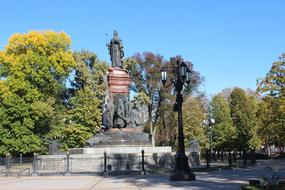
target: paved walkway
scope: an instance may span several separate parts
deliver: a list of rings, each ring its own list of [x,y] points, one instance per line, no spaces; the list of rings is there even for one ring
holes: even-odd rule
[[[206,172],[200,172],[196,173],[197,180],[185,182],[177,182],[169,181],[169,176],[160,174],[161,175],[131,176],[125,176],[115,177],[109,176],[105,177],[97,176],[70,176],[32,177],[4,177],[0,178],[0,190],[98,190],[114,190],[112,189],[121,190],[161,190],[165,189],[180,190],[188,189],[199,190],[239,190],[241,184],[247,184],[248,179],[269,175],[271,171],[267,166],[270,166],[276,169],[281,175],[285,176],[285,160],[271,160],[269,161],[260,161],[256,167],[252,168],[245,168],[221,170]]]

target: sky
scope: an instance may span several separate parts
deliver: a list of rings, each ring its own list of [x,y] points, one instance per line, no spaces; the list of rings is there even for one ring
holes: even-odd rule
[[[0,49],[4,48],[10,36],[15,33],[24,33],[34,30],[47,30],[64,31],[72,38],[72,50],[87,49],[96,53],[100,59],[110,62],[106,44],[112,38],[114,30],[118,31],[119,37],[123,40],[125,56],[131,56],[138,52],[151,51],[168,59],[173,56],[180,55],[186,60],[194,63],[194,69],[200,73],[205,79],[200,89],[209,95],[213,95],[226,88],[238,86],[244,88],[256,89],[256,80],[265,76],[274,61],[278,60],[279,55],[285,52],[285,17],[284,10],[285,0],[160,0],[72,0],[5,0],[1,0],[0,5]]]

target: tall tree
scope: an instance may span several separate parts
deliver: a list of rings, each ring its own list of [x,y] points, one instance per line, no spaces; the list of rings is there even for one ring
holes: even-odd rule
[[[236,143],[237,149],[242,151],[245,152],[250,148],[250,142],[253,136],[253,130],[255,127],[255,113],[251,103],[248,98],[244,90],[240,88],[236,88],[231,92],[230,97],[230,101],[229,103],[231,112],[231,116],[233,123],[234,128],[235,126],[237,138],[236,139]]]
[[[173,103],[172,103],[165,101],[161,104],[161,106],[159,110],[159,119],[156,125],[157,129],[156,142],[157,145],[166,146],[171,146],[172,148],[176,148],[177,142],[177,117],[175,113],[174,111],[173,113]]]
[[[233,126],[232,118],[231,117],[230,108],[228,102],[225,97],[221,94],[217,94],[219,95],[214,96],[211,102],[211,110],[213,119],[215,119],[215,123],[213,127],[213,143],[216,148],[216,149],[221,150],[230,151],[228,150],[233,150],[234,146],[233,146],[235,138],[235,129]]]
[[[51,31],[33,31],[25,34],[15,34],[11,36],[7,45],[4,50],[0,52],[0,145],[0,154],[4,154],[8,152],[13,153],[28,153],[46,150],[46,137],[51,130],[53,121],[57,112],[56,108],[56,104],[62,101],[60,99],[64,90],[65,81],[75,64],[70,47],[71,39],[63,32],[58,33]]]
[[[285,142],[285,137],[284,139],[285,133],[285,54],[282,54],[279,58],[279,60],[273,63],[270,71],[266,74],[265,78],[258,80],[258,85],[257,92],[261,95],[263,95],[263,99],[259,107],[259,113],[260,125],[259,132],[266,145],[273,144],[279,146],[283,146]]]
[[[155,138],[158,127],[162,126],[166,123],[165,116],[170,114],[168,112],[161,109],[162,108],[168,108],[173,107],[168,105],[162,107],[163,104],[170,104],[174,103],[175,98],[173,88],[163,88],[160,79],[160,70],[163,65],[168,69],[168,75],[170,80],[174,80],[175,76],[176,60],[179,59],[183,60],[179,55],[170,59],[170,61],[165,61],[162,56],[154,54],[150,52],[144,52],[143,55],[138,53],[134,57],[126,59],[125,66],[129,71],[132,77],[133,84],[131,85],[131,89],[143,98],[137,98],[144,101],[145,99],[144,103],[148,108],[148,113],[149,117],[147,127],[152,137],[152,144],[155,145]],[[185,94],[190,94],[198,89],[199,84],[202,80],[198,72],[193,70],[193,66],[191,62],[185,61],[190,68],[192,72],[191,74],[192,80],[189,87],[182,92]],[[169,136],[175,137],[174,134]]]
[[[160,73],[158,71],[163,63],[163,57],[159,55],[156,55],[150,52],[145,52],[142,54],[137,53],[132,59],[128,59],[125,61],[128,69],[132,78],[131,90],[132,90],[143,98],[138,97],[138,99],[144,100],[143,104],[147,105],[148,109],[148,120],[146,128],[150,133],[152,141],[153,147],[155,144],[156,126],[155,128],[154,124],[157,120],[157,113],[160,102],[161,85],[159,81],[160,79]]]
[[[205,118],[205,112],[206,112],[205,108],[205,104],[206,102],[204,97],[203,96],[193,97],[189,96],[184,100],[183,111],[183,124],[185,136],[185,142],[186,146],[189,146],[190,141],[195,140],[199,141],[199,143],[204,146],[207,140],[205,130],[203,127],[203,121]]]
[[[107,71],[107,66],[105,62],[100,61],[94,53],[84,50],[80,52],[75,52],[74,55],[76,62],[76,66],[74,80],[71,81],[71,87],[69,90],[69,97],[67,101],[67,113],[65,117],[65,122],[64,127],[62,131],[63,134],[58,133],[63,137],[61,141],[64,149],[78,147],[83,147],[85,144],[87,139],[89,138],[101,129],[102,125],[102,109],[103,101],[105,94],[105,90],[104,77]]]
[[[273,97],[285,98],[285,54],[282,54],[279,59],[279,61],[273,62],[272,66],[269,72],[267,73],[265,78],[261,79],[258,80],[258,85],[257,92],[261,93],[265,93]]]

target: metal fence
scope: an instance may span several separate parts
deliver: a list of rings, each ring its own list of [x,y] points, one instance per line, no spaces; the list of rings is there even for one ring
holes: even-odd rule
[[[166,157],[161,156],[159,157],[155,154],[145,154],[143,149],[139,154],[109,154],[105,153],[100,155],[90,154],[77,154],[55,155],[40,155],[34,154],[34,156],[30,158],[24,158],[21,156],[13,159],[9,154],[4,158],[0,158],[0,176],[4,176],[39,175],[127,175],[140,174],[145,175],[147,171],[151,170],[157,167],[167,167],[168,164],[170,167],[173,162],[173,155],[169,155]]]
[[[145,174],[145,158],[144,151],[140,154],[112,154],[108,155],[105,153],[102,155],[56,155],[42,156],[34,155],[33,168],[32,175],[110,175],[131,174],[135,173],[140,174]]]
[[[26,176],[31,174],[31,170],[32,166],[33,157],[23,157],[21,153],[18,157],[13,157],[9,154],[7,154],[5,158],[0,157],[0,176],[18,176],[23,175],[21,176]]]

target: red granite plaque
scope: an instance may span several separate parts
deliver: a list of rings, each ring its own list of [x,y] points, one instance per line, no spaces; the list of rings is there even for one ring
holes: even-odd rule
[[[117,93],[128,94],[128,90],[131,79],[127,71],[123,69],[111,67],[109,67],[108,83],[109,87],[109,91],[112,93]]]

